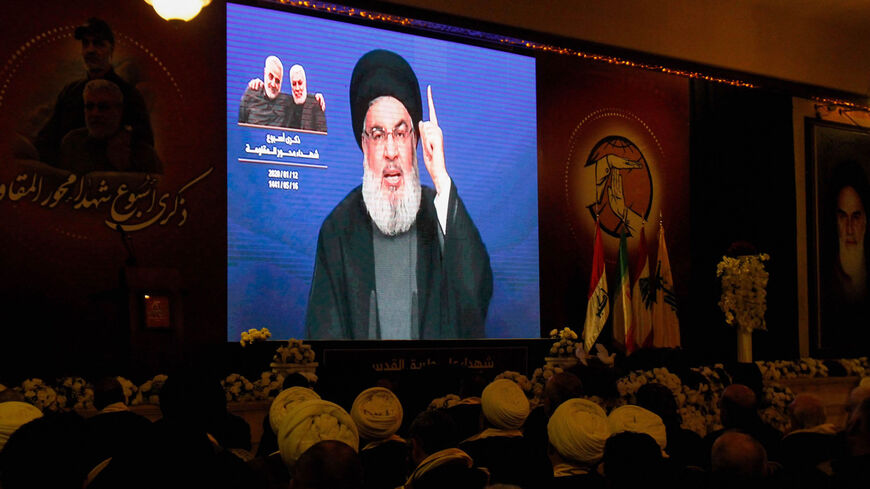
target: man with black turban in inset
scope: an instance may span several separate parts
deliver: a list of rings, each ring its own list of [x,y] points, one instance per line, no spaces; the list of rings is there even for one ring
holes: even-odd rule
[[[321,227],[306,319],[307,337],[315,339],[415,339],[483,337],[485,320],[492,291],[492,274],[488,253],[445,167],[442,131],[438,124],[430,86],[428,90],[429,121],[422,121],[422,99],[416,75],[404,59],[391,51],[376,50],[363,55],[354,68],[349,88],[353,130],[364,156],[364,183],[355,189],[330,213]],[[420,186],[416,152],[418,136],[423,148],[424,162],[436,189]]]

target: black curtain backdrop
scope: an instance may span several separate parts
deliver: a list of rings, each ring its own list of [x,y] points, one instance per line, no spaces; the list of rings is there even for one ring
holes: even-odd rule
[[[734,328],[727,325],[718,304],[721,291],[715,268],[733,241],[746,241],[753,244],[759,252],[769,253],[772,259],[765,265],[770,275],[767,291],[767,332],[759,331],[753,335],[754,359],[790,359],[799,356],[796,248],[797,239],[792,112],[791,96],[763,91],[693,80],[690,86],[690,126],[691,278],[690,296],[680,320],[684,347],[691,356],[702,355],[698,363],[711,363],[712,359],[730,361],[736,359],[736,334]]]

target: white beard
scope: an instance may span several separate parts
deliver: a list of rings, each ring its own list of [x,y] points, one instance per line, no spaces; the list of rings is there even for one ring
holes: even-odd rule
[[[839,260],[843,271],[851,280],[849,284],[844,284],[845,294],[851,299],[857,298],[863,295],[866,284],[866,268],[863,243],[853,246],[847,246],[841,241],[839,247]]]
[[[369,214],[378,229],[387,236],[394,236],[408,231],[415,222],[421,199],[421,188],[417,163],[416,151],[413,157],[413,171],[411,175],[403,174],[404,181],[401,189],[391,191],[384,187],[382,176],[374,174],[369,168],[368,162],[364,160],[364,171],[362,191],[364,201]]]

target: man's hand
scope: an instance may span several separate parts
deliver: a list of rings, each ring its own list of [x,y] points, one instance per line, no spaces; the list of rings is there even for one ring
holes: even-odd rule
[[[321,110],[325,113],[326,106],[325,101],[325,99],[321,93],[315,93],[315,98],[320,105]]]
[[[258,78],[256,78],[249,81],[248,86],[251,90],[257,91],[263,88],[264,84],[262,80]]]
[[[443,136],[442,131],[438,125],[437,118],[432,95],[431,84],[427,88],[430,121],[420,121],[419,126],[419,130],[425,165],[433,181],[437,193],[439,194],[449,180],[449,176],[446,170],[443,143]]]

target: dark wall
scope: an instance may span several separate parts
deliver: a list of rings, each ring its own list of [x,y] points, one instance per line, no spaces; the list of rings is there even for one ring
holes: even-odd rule
[[[684,347],[691,352],[708,353],[719,359],[733,360],[736,353],[736,336],[733,327],[727,326],[718,305],[720,289],[715,267],[734,241],[748,241],[760,252],[772,256],[765,266],[770,275],[768,287],[767,331],[753,334],[755,359],[789,358],[798,356],[798,322],[796,248],[796,215],[794,159],[791,97],[783,94],[694,80],[691,84],[690,167],[691,237],[691,292],[683,320]]]

